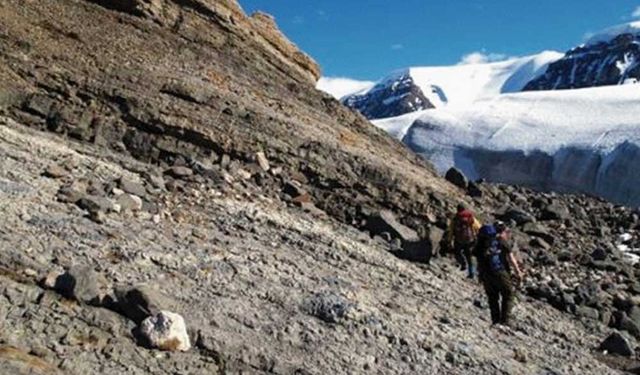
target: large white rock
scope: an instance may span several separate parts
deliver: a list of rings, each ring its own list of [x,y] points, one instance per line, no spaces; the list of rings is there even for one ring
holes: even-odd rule
[[[190,341],[187,332],[185,323],[183,317],[178,314],[166,311],[162,311],[154,316],[147,317],[141,324],[141,335],[146,338],[151,346],[162,350],[171,351],[188,351],[191,347]]]

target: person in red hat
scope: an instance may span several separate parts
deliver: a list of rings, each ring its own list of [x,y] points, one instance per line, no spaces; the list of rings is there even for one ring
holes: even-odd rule
[[[477,237],[481,224],[475,217],[474,213],[461,203],[457,208],[457,212],[450,222],[448,232],[448,245],[453,246],[454,254],[461,270],[466,270],[469,278],[474,278],[476,275],[476,267],[473,260],[472,254],[472,250],[475,245]]]

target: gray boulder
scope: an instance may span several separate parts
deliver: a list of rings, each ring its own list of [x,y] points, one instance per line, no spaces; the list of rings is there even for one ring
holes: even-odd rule
[[[69,270],[58,277],[55,282],[54,289],[65,297],[89,304],[96,305],[100,304],[103,295],[102,290],[106,283],[103,277],[94,271],[91,267],[85,266],[72,266]]]
[[[370,231],[372,235],[380,235],[385,232],[391,234],[392,238],[397,238],[405,242],[414,242],[419,241],[419,236],[414,230],[398,222],[393,213],[387,210],[383,210],[369,217],[366,224],[366,229]]]
[[[332,292],[324,292],[320,293],[317,293],[309,297],[303,304],[303,310],[309,314],[318,318],[319,319],[328,323],[337,323],[346,317],[349,311],[353,308],[353,304],[342,296]]]
[[[146,188],[140,183],[132,181],[122,176],[118,181],[118,186],[119,184],[120,189],[127,193],[142,197],[146,196]]]

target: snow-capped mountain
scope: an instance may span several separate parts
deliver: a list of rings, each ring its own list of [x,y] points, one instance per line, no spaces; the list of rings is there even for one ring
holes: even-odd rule
[[[383,80],[370,89],[345,97],[344,101],[356,108],[381,106],[407,100],[413,107],[405,104],[366,115],[377,119],[372,122],[404,142],[413,150],[434,163],[440,173],[455,165],[472,179],[484,178],[490,181],[526,185],[545,190],[581,192],[597,195],[622,204],[640,206],[640,174],[637,167],[640,163],[640,86],[618,84],[631,82],[640,75],[640,21],[606,30],[595,35],[583,45],[570,51],[565,55],[549,52],[534,56],[494,63],[432,68],[412,68]],[[414,98],[397,89],[410,84],[420,89],[430,106],[422,99],[422,107],[418,108]],[[404,113],[393,117],[371,115]]]
[[[608,29],[591,37],[585,44],[571,50],[561,59],[551,64],[545,74],[531,81],[525,86],[525,90],[543,90],[566,89],[635,83],[640,79],[640,20]]]
[[[446,108],[409,114],[398,118],[375,121],[376,125],[389,131],[415,151],[433,162],[441,173],[452,166],[456,166],[472,179],[485,178],[489,180],[530,186],[545,190],[583,192],[601,196],[613,201],[634,206],[640,205],[640,175],[637,167],[640,162],[640,90],[634,86],[613,86],[587,89],[516,93],[479,101],[466,108]]]
[[[470,64],[438,67],[415,67],[395,72],[377,83],[373,87],[343,97],[342,102],[348,106],[359,111],[371,120],[398,116],[427,109],[470,105],[474,101],[493,97],[500,94],[521,91],[527,83],[545,72],[548,65],[564,56],[557,52],[547,51],[536,55],[509,59],[501,62]]]

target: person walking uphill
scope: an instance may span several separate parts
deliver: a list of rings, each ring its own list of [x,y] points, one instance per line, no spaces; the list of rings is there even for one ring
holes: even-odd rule
[[[476,268],[473,262],[472,254],[472,250],[476,242],[476,237],[481,225],[472,212],[463,204],[459,204],[457,208],[457,212],[450,222],[448,230],[448,245],[452,247],[457,261],[462,271],[467,270],[469,278],[474,278],[476,274]]]
[[[511,312],[514,302],[515,293],[510,271],[513,270],[516,278],[519,283],[523,277],[522,272],[512,252],[512,248],[506,238],[500,234],[494,225],[483,225],[479,231],[477,243],[472,254],[478,259],[478,269],[480,279],[484,286],[487,296],[491,313],[491,319],[493,324],[498,324],[509,325]]]

